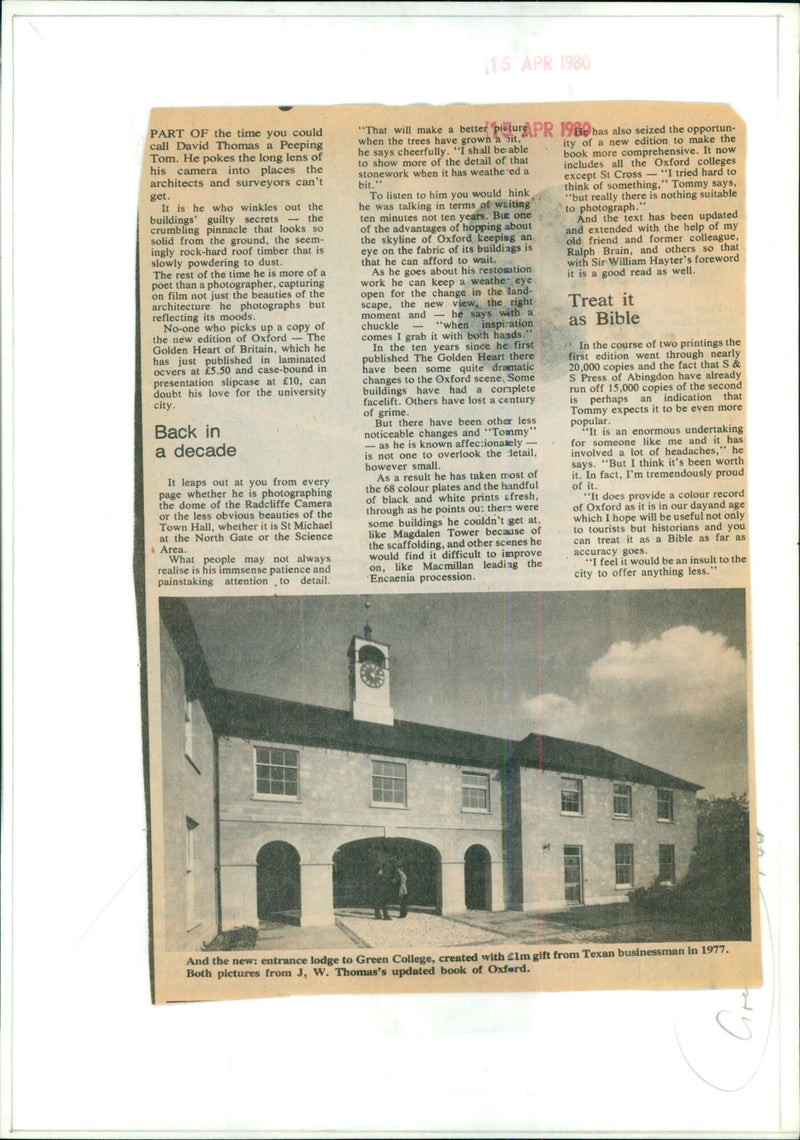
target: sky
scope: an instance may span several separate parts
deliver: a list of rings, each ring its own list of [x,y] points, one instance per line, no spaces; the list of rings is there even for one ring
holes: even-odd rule
[[[367,616],[375,639],[389,644],[391,697],[395,718],[519,739],[532,731],[596,744],[704,786],[703,796],[747,791],[747,685],[745,596],[742,590],[682,590],[425,594],[214,599],[186,599],[214,682],[220,687],[336,708],[349,707],[347,651],[353,633],[361,634]]]

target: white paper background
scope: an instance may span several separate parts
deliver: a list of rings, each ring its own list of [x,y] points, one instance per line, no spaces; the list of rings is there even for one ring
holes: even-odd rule
[[[4,235],[6,259],[4,341],[5,421],[5,518],[15,543],[4,542],[6,603],[13,580],[13,613],[5,621],[7,699],[15,714],[5,786],[4,1134],[59,1133],[355,1134],[721,1133],[796,1134],[796,736],[794,539],[796,531],[794,202],[796,171],[796,5],[417,4],[225,5],[11,3],[4,8]],[[540,102],[575,98],[730,102],[748,123],[749,450],[759,828],[765,833],[764,886],[773,928],[781,989],[762,1064],[743,1090],[723,1094],[697,1078],[676,1043],[702,1044],[715,1011],[742,995],[649,993],[287,999],[152,1008],[147,957],[147,884],[136,618],[132,585],[136,206],[144,137],[151,106],[365,103]],[[589,54],[593,66],[584,73],[485,73],[487,56]],[[715,1064],[736,1083],[739,1061],[721,1053]],[[755,1014],[766,1032],[768,993]]]

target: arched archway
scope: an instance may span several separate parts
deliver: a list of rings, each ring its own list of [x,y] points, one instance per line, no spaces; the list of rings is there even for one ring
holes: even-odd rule
[[[491,910],[491,855],[484,845],[474,844],[466,851],[464,860],[465,902],[467,910]]]
[[[257,913],[260,920],[269,919],[299,922],[301,901],[300,880],[300,856],[292,845],[282,841],[275,841],[265,844],[259,851],[257,857]]]
[[[419,841],[399,838],[373,838],[353,841],[342,845],[333,855],[333,888],[335,908],[373,908],[373,881],[380,865],[391,876],[399,866],[407,876],[408,901],[410,910],[423,909],[441,913],[441,855],[434,846]],[[396,891],[392,889],[392,902],[396,902]]]

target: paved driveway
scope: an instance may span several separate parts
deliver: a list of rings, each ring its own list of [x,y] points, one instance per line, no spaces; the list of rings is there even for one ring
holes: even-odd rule
[[[565,921],[563,913],[558,921],[549,921],[547,917],[519,912],[490,912],[472,911],[457,915],[439,916],[427,911],[410,910],[405,920],[393,915],[390,921],[376,920],[370,910],[365,908],[341,908],[336,910],[336,926],[320,928],[305,928],[277,923],[265,923],[260,927],[257,943],[259,949],[279,951],[286,949],[323,950],[353,947],[391,949],[458,946],[490,946],[506,942],[536,945],[593,943],[618,941],[621,937],[611,928],[582,928]]]
[[[440,916],[427,912],[410,910],[406,918],[400,919],[394,915],[390,921],[376,920],[370,912],[355,908],[337,910],[337,924],[349,933],[358,946],[373,948],[391,948],[438,947],[493,944],[504,941],[503,934],[483,929],[475,925]]]

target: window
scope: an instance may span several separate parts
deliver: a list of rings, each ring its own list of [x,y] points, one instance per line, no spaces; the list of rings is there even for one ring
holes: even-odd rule
[[[561,809],[562,813],[574,814],[583,814],[582,788],[582,779],[562,778],[561,783]]]
[[[185,696],[184,703],[184,751],[186,759],[193,763],[192,736],[192,704],[189,698]]]
[[[402,763],[378,760],[372,760],[372,803],[406,805],[406,766]]]
[[[489,775],[469,772],[462,772],[462,809],[468,811],[489,811]]]
[[[633,886],[634,877],[633,856],[633,844],[615,844],[615,875],[617,888],[629,888]]]
[[[613,793],[613,812],[614,816],[630,818],[632,814],[632,789],[630,784],[619,783],[615,783]]]
[[[673,791],[669,789],[660,789],[657,790],[657,817],[658,821],[673,822],[674,818],[674,812]]]
[[[195,881],[194,868],[195,864],[194,843],[194,833],[199,824],[187,816],[185,822],[186,826],[185,839],[185,889],[186,911],[186,930],[191,929],[195,924]]]
[[[370,662],[382,668],[386,667],[386,659],[383,653],[374,645],[364,645],[359,651],[358,658],[359,662]]]
[[[662,844],[659,847],[659,869],[658,882],[664,884],[674,884],[675,880],[675,846]]]
[[[297,798],[298,790],[298,752],[290,749],[267,747],[256,747],[256,794],[292,798]]]

